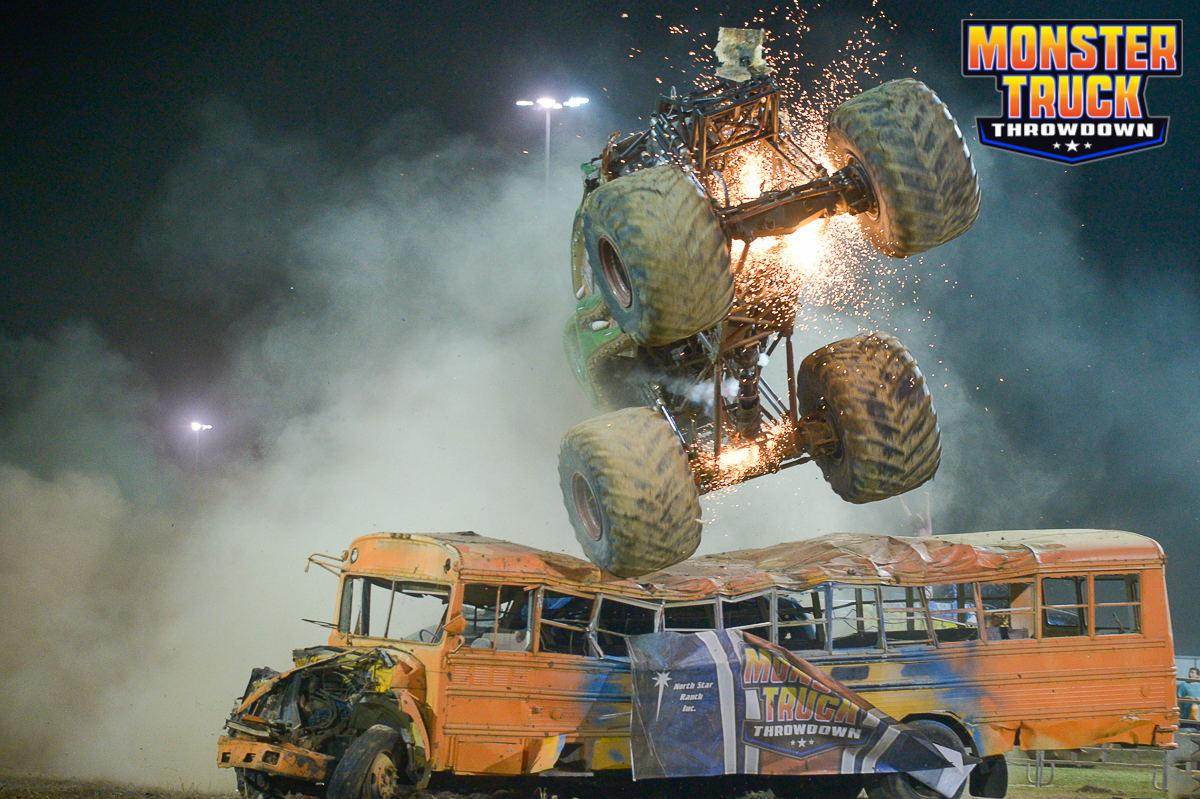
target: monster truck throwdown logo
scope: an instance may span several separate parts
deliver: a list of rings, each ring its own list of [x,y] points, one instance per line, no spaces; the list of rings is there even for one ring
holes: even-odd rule
[[[1041,21],[963,20],[962,25],[962,73],[968,77],[993,76],[1002,98],[1002,117],[977,117],[979,141],[986,145],[1071,164],[1082,163],[1160,146],[1165,144],[1169,117],[1150,117],[1144,94],[1149,77],[1181,75],[1181,21]]]

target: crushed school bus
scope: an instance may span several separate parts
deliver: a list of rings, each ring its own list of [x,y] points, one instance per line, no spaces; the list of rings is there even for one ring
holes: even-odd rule
[[[402,785],[425,786],[432,772],[486,775],[589,773],[630,768],[631,678],[628,637],[666,631],[740,630],[795,653],[888,714],[920,730],[928,739],[980,759],[968,782],[975,796],[1001,797],[1007,788],[1003,754],[1011,750],[1063,749],[1110,742],[1171,748],[1179,720],[1174,695],[1173,645],[1164,580],[1164,555],[1157,542],[1132,533],[1096,530],[999,532],[910,538],[845,534],[697,558],[633,581],[610,576],[586,561],[472,534],[372,534],[355,540],[341,557],[312,556],[340,577],[335,624],[327,645],[297,650],[290,672],[256,669],[218,744],[218,766],[237,769],[242,792],[254,799],[322,786],[328,799],[388,798]],[[892,799],[926,796],[904,774],[861,776],[849,789]]]

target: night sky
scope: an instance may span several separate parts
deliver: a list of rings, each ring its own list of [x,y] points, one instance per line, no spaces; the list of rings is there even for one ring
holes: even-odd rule
[[[73,762],[78,772],[165,782],[219,780],[207,766],[223,714],[253,665],[283,665],[291,647],[320,642],[320,631],[297,620],[331,615],[332,582],[299,573],[309,551],[340,552],[354,536],[377,530],[467,530],[579,554],[559,499],[554,466],[560,434],[590,413],[563,363],[558,335],[570,311],[567,238],[580,191],[578,164],[599,152],[609,132],[639,130],[658,93],[696,78],[718,25],[764,24],[779,52],[803,54],[776,67],[816,92],[825,67],[854,49],[878,54],[859,88],[914,74],[935,88],[967,130],[1000,107],[991,81],[959,75],[960,17],[1184,19],[1183,77],[1150,79],[1146,94],[1151,112],[1172,118],[1166,147],[1072,168],[984,148],[969,137],[984,187],[981,220],[966,236],[906,265],[864,261],[858,277],[880,307],[814,309],[805,324],[812,347],[871,326],[898,331],[928,373],[942,420],[945,454],[938,480],[910,499],[931,505],[936,532],[1038,527],[1116,527],[1156,537],[1168,552],[1177,652],[1200,654],[1197,530],[1200,525],[1200,304],[1197,101],[1190,4],[1174,3],[846,3],[809,7],[800,32],[792,6],[675,3],[379,4],[121,4],[4,11],[7,113],[2,144],[0,327],[0,604],[21,610],[0,622],[0,632],[31,645],[0,659],[0,680],[14,700],[0,712],[0,759],[29,767],[78,746],[90,724],[134,737]],[[893,533],[905,526],[897,501],[851,509],[836,501],[808,466],[765,479],[707,505],[706,552],[845,529]],[[588,95],[589,105],[553,116],[551,189],[542,188],[543,118],[514,100]],[[69,711],[22,686],[46,676],[84,686],[90,699]],[[194,750],[195,765],[145,768],[156,744]],[[182,703],[198,729],[155,734],[157,721]],[[215,426],[197,440],[187,424],[197,417]]]

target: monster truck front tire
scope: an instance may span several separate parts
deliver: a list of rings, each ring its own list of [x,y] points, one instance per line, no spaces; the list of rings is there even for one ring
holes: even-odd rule
[[[597,288],[621,329],[641,345],[658,346],[669,344],[708,329],[724,319],[732,307],[734,287],[729,250],[720,223],[709,199],[691,178],[675,165],[658,165],[609,182],[594,190],[583,203],[581,224],[586,260]]]
[[[875,199],[874,210],[856,215],[859,225],[873,246],[888,256],[903,257],[927,251],[966,232],[978,217],[980,197],[976,171],[962,133],[949,111],[936,94],[920,81],[905,79],[886,83],[856,96],[835,109],[828,122],[827,149],[837,170],[856,160],[864,172]]]
[[[857,504],[880,500],[914,489],[934,477],[940,462],[940,432],[926,381],[908,349],[896,338],[882,333],[868,333],[829,344],[805,357],[796,375],[801,415],[819,415],[831,427],[838,444],[835,454],[818,457],[817,462],[834,491],[845,500]]]
[[[559,456],[560,484],[569,517],[586,556],[603,570],[620,577],[636,577],[680,562],[695,552],[701,537],[699,494],[682,444],[663,416],[653,409],[627,408],[590,419],[572,428],[563,438]]]

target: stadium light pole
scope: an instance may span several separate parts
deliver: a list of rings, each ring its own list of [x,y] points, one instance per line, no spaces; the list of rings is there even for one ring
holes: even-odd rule
[[[191,424],[191,428],[195,433],[196,442],[195,447],[195,465],[198,469],[199,452],[200,446],[200,433],[203,431],[212,429],[212,425],[201,423],[197,421],[193,421]]]
[[[561,103],[549,97],[541,97],[537,101],[523,100],[517,100],[516,105],[524,107],[538,107],[545,110],[545,189],[549,191],[550,179],[550,151],[551,111],[565,108],[575,108],[589,102],[587,97],[572,97]]]

